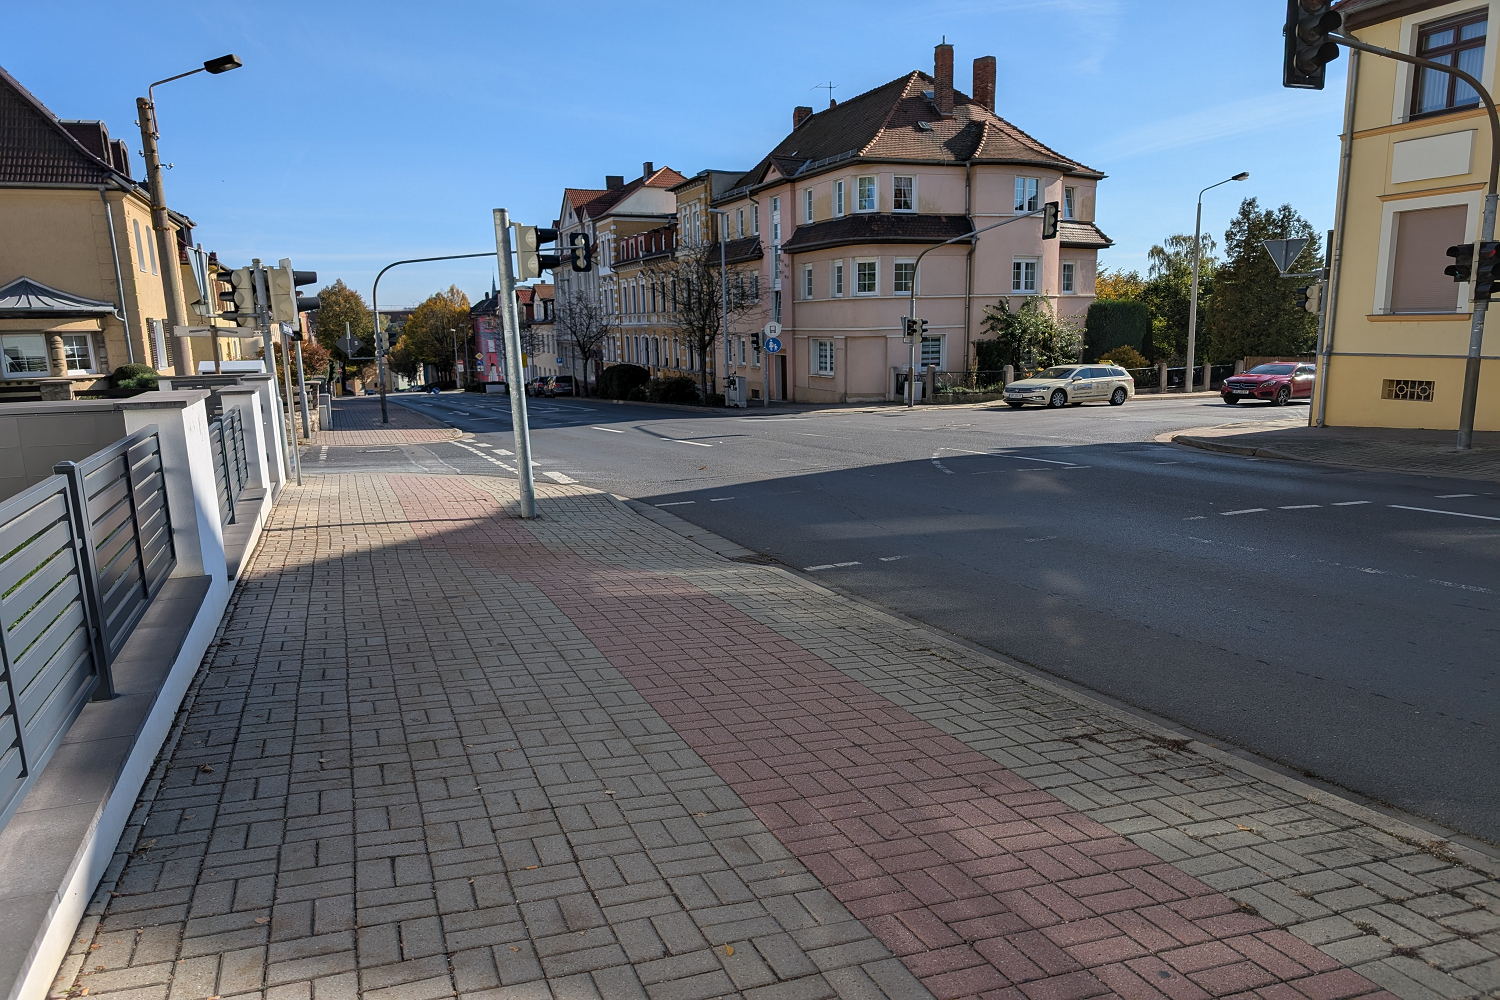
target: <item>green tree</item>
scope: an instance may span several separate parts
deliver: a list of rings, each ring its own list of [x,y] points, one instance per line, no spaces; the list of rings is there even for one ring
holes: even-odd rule
[[[1059,321],[1049,305],[1038,297],[1027,296],[1018,310],[1012,310],[1007,299],[1003,297],[993,306],[985,306],[982,327],[984,333],[994,338],[997,348],[984,351],[987,356],[993,358],[998,350],[998,363],[1012,365],[1019,369],[1028,370],[1078,360],[1082,349],[1082,332],[1071,323]]]
[[[1209,343],[1214,359],[1225,361],[1250,356],[1290,356],[1311,352],[1316,338],[1316,318],[1296,305],[1296,281],[1282,279],[1262,244],[1265,239],[1307,238],[1308,243],[1289,270],[1306,273],[1321,267],[1321,244],[1312,226],[1287,203],[1274,210],[1262,210],[1255,198],[1245,199],[1225,235],[1227,260],[1217,276],[1214,294],[1208,305],[1212,335]]]
[[[314,334],[317,341],[339,362],[347,361],[347,355],[336,346],[336,341],[344,337],[347,323],[349,334],[364,343],[358,356],[370,356],[373,352],[373,315],[359,292],[350,288],[340,278],[319,291],[320,307],[314,314]]]
[[[472,353],[468,347],[470,336],[470,304],[466,295],[454,284],[445,291],[432,294],[418,306],[407,320],[392,353],[393,369],[414,378],[420,365],[429,364],[436,367],[440,381],[455,380],[456,373],[454,367],[455,351],[460,359]]]
[[[1186,358],[1192,280],[1193,238],[1190,234],[1174,234],[1149,250],[1149,277],[1140,296],[1152,313],[1150,339],[1140,346],[1142,353],[1153,361]],[[1205,304],[1211,300],[1220,264],[1215,254],[1216,244],[1211,234],[1203,234],[1199,271],[1199,302],[1197,343],[1205,345],[1206,313]]]

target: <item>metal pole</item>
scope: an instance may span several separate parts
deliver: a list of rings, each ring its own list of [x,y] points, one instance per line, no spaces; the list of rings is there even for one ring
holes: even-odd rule
[[[455,387],[462,390],[462,386],[459,381],[459,360],[456,342],[456,329],[450,327],[450,335],[454,359],[454,375]]]
[[[1354,118],[1359,75],[1360,51],[1354,48],[1350,53],[1350,67],[1347,83],[1343,130],[1341,138],[1341,158],[1336,205],[1335,225],[1331,247],[1328,283],[1324,293],[1326,297],[1324,330],[1317,373],[1317,398],[1315,426],[1322,427],[1326,425],[1326,409],[1328,377],[1338,314],[1337,295],[1341,279],[1343,233],[1346,227],[1349,192],[1349,174],[1352,157]]]
[[[537,517],[523,369],[521,363],[521,345],[515,298],[515,285],[511,259],[511,237],[508,210],[496,208],[493,213],[499,274],[500,312],[507,350],[505,362],[512,417],[514,444],[517,466],[520,515],[524,520]]]
[[[1197,309],[1199,290],[1199,275],[1201,252],[1201,212],[1202,196],[1204,192],[1200,192],[1197,203],[1195,222],[1194,251],[1191,274],[1190,310],[1185,365],[1185,378],[1184,393],[1193,392]]]
[[[294,340],[297,368],[297,375],[300,400],[300,410],[304,439],[310,440],[310,424],[301,339]]]
[[[261,335],[263,347],[263,361],[267,374],[271,374],[279,400],[281,394],[277,373],[270,326],[269,299],[267,292],[264,270],[261,259],[253,258],[252,267],[256,305],[255,316]],[[274,417],[278,434],[285,443],[287,435],[279,404]],[[285,449],[288,453],[284,457],[283,474],[289,479],[292,475],[292,458],[289,454],[290,449]]]
[[[285,401],[287,416],[287,430],[297,485],[302,485],[300,462],[300,446],[295,435],[295,416],[289,354],[286,345],[287,338],[284,330],[280,344],[284,377]]]
[[[151,202],[152,227],[155,234],[160,274],[170,326],[174,329],[188,326],[185,304],[179,284],[180,274],[164,196],[163,173],[159,156],[154,102],[149,98],[137,98],[137,107]],[[189,337],[179,337],[176,355],[176,374],[182,376],[194,375]]]
[[[719,235],[721,274],[721,335],[724,341],[724,347],[726,368],[725,381],[725,393],[726,407],[729,402],[729,391],[731,375],[732,358],[728,324],[727,273],[727,227],[728,209],[709,209],[709,213],[721,216],[721,230]]]
[[[379,394],[381,403],[382,423],[389,423],[386,400],[386,377],[385,352],[383,348],[380,334],[378,300],[378,282],[385,273],[395,266],[413,263],[492,256],[489,252],[474,254],[448,255],[427,258],[420,258],[397,261],[387,265],[378,272],[372,290],[372,309],[374,321],[376,356],[378,366]]]

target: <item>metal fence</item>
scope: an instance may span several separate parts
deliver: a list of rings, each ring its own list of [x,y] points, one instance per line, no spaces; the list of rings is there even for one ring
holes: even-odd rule
[[[59,463],[56,474],[0,504],[0,714],[0,827],[4,826],[89,698],[113,696],[110,665],[175,564],[157,428],[149,427],[80,462]]]
[[[1153,366],[1148,368],[1126,369],[1133,378],[1137,392],[1163,392],[1159,367]],[[1181,391],[1185,383],[1185,367],[1180,366],[1166,368],[1166,391]],[[1211,365],[1210,387],[1219,387],[1224,379],[1234,375],[1235,364]],[[1194,376],[1196,390],[1201,383],[1201,366],[1196,366]]]
[[[245,444],[241,409],[229,408],[222,417],[209,422],[210,449],[213,459],[217,502],[222,526],[235,522],[235,506],[249,482],[249,464]]]

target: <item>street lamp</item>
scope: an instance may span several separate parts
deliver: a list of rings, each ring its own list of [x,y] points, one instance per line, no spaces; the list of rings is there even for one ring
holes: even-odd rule
[[[456,338],[456,328],[450,328],[450,335],[454,359],[454,373],[455,389],[463,389],[459,379],[459,359]]]
[[[154,87],[202,72],[218,75],[240,67],[242,63],[236,55],[229,54],[204,62],[202,67],[149,84],[147,98],[137,98],[138,121],[142,137],[142,154],[145,161],[152,211],[152,227],[155,232],[166,306],[172,326],[186,327],[188,323],[185,304],[179,287],[180,275],[176,267],[177,251],[171,236],[164,192],[162,171],[157,142],[159,137],[154,100]],[[180,342],[176,366],[178,375],[192,375],[190,353]],[[268,356],[266,363],[270,367],[273,361]]]
[[[1248,171],[1238,173],[1227,179],[1208,186],[1201,190],[1198,195],[1194,239],[1189,324],[1186,359],[1184,393],[1191,393],[1193,389],[1196,339],[1196,328],[1201,250],[1201,211],[1203,194],[1212,189],[1232,181],[1246,181],[1250,176]],[[1205,390],[1211,386],[1211,376],[1205,376]],[[1164,384],[1162,391],[1167,390]]]

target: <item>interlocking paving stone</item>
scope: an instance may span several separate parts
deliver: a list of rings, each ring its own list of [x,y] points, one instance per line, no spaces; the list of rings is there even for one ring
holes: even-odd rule
[[[585,488],[540,486],[542,521],[513,521],[514,485],[498,479],[354,475],[319,477],[286,492],[58,980],[57,991],[145,1000],[293,1000],[610,997],[985,997],[994,1000],[1256,996],[1263,1000],[1344,1000],[1386,988],[1407,1000],[1493,994],[1500,953],[1500,890],[1491,873],[1435,845],[1395,837],[1333,804],[1036,683],[995,660],[771,568],[726,562]]]

